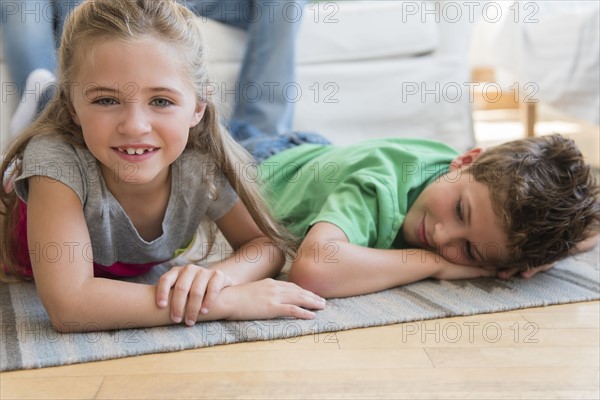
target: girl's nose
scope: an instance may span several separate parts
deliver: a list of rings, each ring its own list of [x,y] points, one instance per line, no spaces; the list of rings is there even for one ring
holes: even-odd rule
[[[125,107],[124,111],[120,117],[121,119],[118,128],[119,133],[131,136],[137,136],[146,134],[151,131],[151,124],[143,108],[139,106],[139,103],[132,103],[127,107]]]

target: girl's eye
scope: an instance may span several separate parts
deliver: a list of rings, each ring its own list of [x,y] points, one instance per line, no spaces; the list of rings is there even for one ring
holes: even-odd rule
[[[111,98],[100,98],[93,101],[92,102],[93,104],[97,104],[103,106],[107,106],[117,104],[116,100],[115,100]]]
[[[173,103],[173,102],[164,98],[157,98],[153,100],[152,99],[152,104],[159,107],[167,107],[174,104]]]

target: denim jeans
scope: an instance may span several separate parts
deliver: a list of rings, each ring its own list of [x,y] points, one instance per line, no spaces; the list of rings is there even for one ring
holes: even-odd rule
[[[236,104],[228,126],[232,136],[254,156],[259,162],[279,152],[303,143],[329,144],[328,140],[315,133],[292,132],[293,117],[295,102],[287,96],[286,88],[295,90],[295,44],[307,0],[227,0],[223,1],[207,0],[186,0],[185,4],[198,15],[209,18],[246,30],[248,39],[241,70],[238,80],[239,88],[237,92],[239,100]]]
[[[68,13],[79,1],[75,0],[29,0],[25,1],[5,0],[0,0],[0,24],[2,32],[2,41],[5,58],[13,81],[18,87],[19,95],[21,95],[27,78],[32,71],[39,68],[43,68],[56,73],[57,61],[56,52],[65,18]]]
[[[239,86],[238,95],[239,99],[233,111],[231,128],[235,131],[237,122],[251,125],[263,133],[273,135],[285,134],[291,131],[295,104],[287,98],[285,88],[295,83],[295,43],[303,12],[303,7],[307,0],[228,0],[224,1],[206,0],[188,0],[184,3],[197,14],[246,30],[248,39],[240,74],[237,82]],[[236,139],[241,140],[247,139],[244,135],[251,133],[242,130]]]

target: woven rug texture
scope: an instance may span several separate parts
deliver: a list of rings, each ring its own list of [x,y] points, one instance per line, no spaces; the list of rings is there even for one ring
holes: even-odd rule
[[[523,308],[595,300],[600,299],[600,246],[591,251],[562,261],[549,271],[528,279],[515,278],[504,280],[490,278],[456,281],[427,280],[369,295],[329,300],[326,309],[317,313],[315,320],[278,319],[263,321],[220,321],[197,324],[190,328],[181,325],[142,329],[125,329],[103,332],[60,334],[54,331],[32,283],[0,284],[0,371],[37,368],[103,360],[152,353],[168,352],[247,341],[265,341],[328,332],[447,317],[499,312]],[[167,267],[159,267],[142,278],[138,282],[154,283]]]

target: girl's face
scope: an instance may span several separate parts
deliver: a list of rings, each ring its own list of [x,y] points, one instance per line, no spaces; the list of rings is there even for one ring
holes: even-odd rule
[[[175,49],[157,40],[144,40],[128,43],[117,40],[109,40],[94,46],[92,51],[87,51],[79,57],[80,65],[72,93],[73,110],[72,115],[74,122],[82,128],[83,137],[88,149],[100,162],[103,176],[109,186],[127,184],[149,184],[161,182],[168,176],[169,166],[181,155],[188,141],[189,129],[199,123],[206,105],[197,102],[194,90],[187,80]]]

